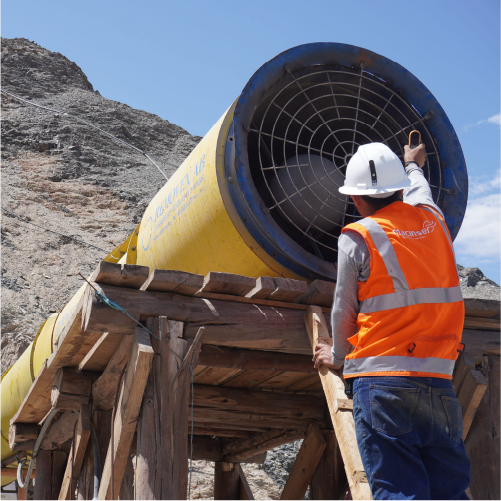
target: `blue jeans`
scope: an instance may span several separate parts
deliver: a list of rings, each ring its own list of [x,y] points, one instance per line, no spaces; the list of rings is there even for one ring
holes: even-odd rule
[[[359,377],[354,381],[353,390],[354,397],[353,408],[357,440],[362,460],[374,499],[443,499],[447,500],[469,499],[465,492],[470,482],[470,462],[465,450],[462,438],[463,429],[461,408],[455,396],[451,381],[437,378],[380,376],[376,377]]]

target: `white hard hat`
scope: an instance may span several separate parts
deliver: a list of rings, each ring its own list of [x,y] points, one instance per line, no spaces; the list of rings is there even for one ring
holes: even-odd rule
[[[367,195],[379,198],[390,196],[394,192],[404,188],[410,186],[411,182],[406,173],[401,161],[389,147],[381,143],[370,143],[359,147],[357,151],[349,161],[346,172],[346,178],[343,186],[339,188],[339,192],[348,195]]]

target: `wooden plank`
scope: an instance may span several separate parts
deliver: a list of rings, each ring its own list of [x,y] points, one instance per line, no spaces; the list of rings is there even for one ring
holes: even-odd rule
[[[481,372],[469,369],[466,373],[458,395],[459,404],[461,405],[463,417],[463,440],[465,440],[467,436],[480,403],[488,385],[487,381]]]
[[[496,332],[464,329],[462,333],[462,337],[461,341],[465,344],[465,352],[467,352],[473,356],[475,364],[481,364],[485,352],[499,356],[501,355],[500,344],[500,333]]]
[[[236,431],[255,432],[263,433],[263,428],[255,424],[253,425],[246,425],[238,422],[233,424],[229,423],[225,423],[218,421],[207,421],[203,423],[194,423],[194,428],[198,427],[198,429],[220,430],[232,432]],[[191,422],[188,425],[188,432],[191,433]]]
[[[501,301],[497,300],[488,299],[470,298],[465,298],[464,301],[465,311],[465,315],[468,316],[483,317],[490,318],[494,317],[499,318],[501,306]]]
[[[345,499],[344,495],[347,484],[346,476],[342,459],[339,447],[334,431],[326,430],[321,433],[326,443],[326,447],[319,463],[310,483],[310,498],[318,500]]]
[[[265,452],[279,446],[305,438],[305,431],[276,429],[257,434],[255,434],[251,437],[241,440],[234,440],[226,443],[222,449],[225,461],[232,462],[247,462],[247,458],[254,456],[260,453]]]
[[[309,389],[314,385],[318,386],[318,383],[320,383],[320,391],[322,388],[317,369],[315,369],[315,374],[309,375],[303,375],[303,377],[284,388],[284,391],[300,391]]]
[[[298,453],[288,479],[282,491],[280,499],[286,499],[290,500],[303,499],[309,484],[326,448],[326,443],[322,435],[316,426],[310,425],[307,433]]]
[[[324,426],[324,420],[313,420],[298,418],[279,416],[271,414],[257,414],[253,412],[245,412],[222,410],[222,409],[194,407],[193,412],[193,420],[196,426],[200,423],[215,423],[219,421],[227,423],[231,427],[240,427],[244,429],[249,426],[255,429],[262,429],[276,428],[287,429],[306,430],[311,422],[318,425],[320,427]],[[189,423],[192,419],[190,415]]]
[[[248,483],[244,472],[242,468],[243,467],[240,467],[239,472],[239,499],[242,500],[253,500],[255,499],[253,495],[252,491]]]
[[[104,466],[98,495],[99,499],[111,499],[112,490],[111,477],[113,463],[114,482],[113,489],[114,495],[118,496],[126,466],[128,457],[138,418],[145,386],[151,366],[154,353],[150,340],[150,335],[143,329],[137,328],[132,345],[130,357],[125,374],[114,423],[112,429],[114,436],[114,447],[109,446]]]
[[[109,333],[107,332],[102,335],[82,361],[79,366],[79,370],[92,371],[98,371],[102,372],[106,367],[122,340],[123,336],[119,334]]]
[[[215,463],[214,486],[214,500],[234,500],[239,499],[240,489],[240,465],[236,463],[229,463],[220,461]]]
[[[99,410],[112,410],[118,383],[121,375],[128,361],[134,340],[132,336],[122,336],[122,340],[119,346],[114,353],[100,378],[95,381],[92,386],[92,394],[94,409]]]
[[[484,499],[496,500],[501,499],[501,485],[500,442],[499,438],[501,433],[500,426],[501,422],[500,413],[500,396],[501,392],[500,357],[490,355],[484,357],[481,363],[481,370],[488,381],[488,387],[483,397],[465,442],[465,448],[471,462],[471,499]]]
[[[183,295],[191,296],[203,287],[204,278],[203,275],[194,274],[182,271],[174,270],[167,270],[155,269],[141,287],[141,290],[149,291],[168,292],[172,292]]]
[[[202,293],[210,293],[227,294],[235,296],[244,296],[256,287],[256,279],[254,278],[228,273],[211,271],[205,276],[202,288],[199,292]]]
[[[79,416],[77,412],[70,410],[63,413],[57,420],[52,423],[41,444],[41,449],[46,450],[53,450],[59,447],[73,437],[75,429],[75,424]]]
[[[18,453],[17,455],[12,456],[9,458],[1,462],[1,467],[3,468],[12,465],[16,463],[22,459],[26,458],[26,454],[22,453]],[[17,468],[17,463],[15,467]]]
[[[193,427],[193,434],[200,436],[216,437],[225,438],[247,438],[253,433],[249,431],[238,430],[232,429],[225,427],[225,429],[215,428],[210,425],[205,426],[202,424]],[[188,426],[188,434],[191,434],[191,426]]]
[[[208,367],[205,371],[198,375],[194,377],[194,383],[197,383],[209,385],[219,385],[232,378],[241,372],[239,369],[229,369]]]
[[[259,370],[267,370],[273,372],[293,372],[314,374],[317,376],[318,372],[314,367],[312,362],[311,355],[301,355],[285,353],[268,352],[253,350],[248,350],[219,346],[203,345],[200,352],[199,363],[205,366],[232,369]]]
[[[200,332],[186,354],[186,341],[182,339],[183,324],[161,317],[154,320],[154,325],[148,324],[158,338],[153,340],[153,345],[158,356],[154,360],[151,377],[143,403],[138,428],[136,478],[136,497],[140,499],[185,499],[187,494],[188,460],[188,428],[189,390],[191,379],[190,368],[196,365],[201,342]]]
[[[205,436],[193,436],[193,451],[192,460],[221,461],[225,460],[223,456],[223,445],[225,441]],[[261,452],[253,454],[245,458],[245,463],[262,464],[266,461],[266,451],[261,451]],[[239,460],[234,462],[240,462]]]
[[[256,389],[267,390],[282,390],[291,385],[299,381],[304,378],[304,374],[299,373],[295,372],[282,372],[284,373],[279,373],[256,386]]]
[[[37,440],[40,429],[38,425],[34,424],[17,423],[10,426],[9,431],[8,438],[8,442],[11,450],[15,443],[19,443],[24,442],[30,440]]]
[[[320,397],[305,395],[284,394],[264,391],[255,391],[217,386],[199,385],[194,385],[193,405],[199,407],[232,410],[243,412],[252,412],[256,414],[263,414],[322,421],[325,411],[325,399]]]
[[[317,279],[308,285],[307,292],[297,301],[302,304],[323,306],[324,307],[331,308],[332,306],[335,288],[335,283]]]
[[[275,283],[272,277],[263,276],[256,279],[256,284],[254,288],[244,296],[248,298],[261,299],[265,299],[272,293],[273,293],[276,288]]]
[[[92,385],[97,373],[81,371],[77,369],[67,368],[60,368],[54,378],[53,387],[51,393],[51,399],[52,407],[62,410],[80,410],[81,404],[88,404],[90,399]]]
[[[119,500],[131,500],[135,499],[134,494],[134,468],[131,454],[129,454],[127,460],[125,471],[122,483],[119,494]]]
[[[129,288],[138,289],[142,286],[147,279],[149,274],[149,269],[147,266],[143,266],[130,264],[123,264],[113,263],[105,261],[101,261],[90,277],[89,281],[103,284]]]
[[[82,405],[76,427],[75,436],[69,455],[68,461],[64,475],[64,477],[58,499],[62,500],[73,499],[77,481],[79,477],[91,431],[90,416],[90,405]]]
[[[238,388],[245,388],[249,389],[253,388],[269,379],[274,376],[274,373],[266,370],[249,370],[243,372],[239,374],[231,380],[225,382],[225,387]]]
[[[280,277],[274,277],[273,279],[276,287],[275,291],[270,294],[267,299],[277,301],[289,302],[294,303],[307,293],[308,287],[306,282],[304,281]]]
[[[370,499],[371,494],[356,441],[355,427],[352,412],[336,412],[334,405],[336,399],[347,399],[344,389],[344,383],[342,375],[336,371],[331,371],[325,366],[321,366],[319,372],[337,439],[339,443],[351,492],[353,499]],[[309,306],[305,319],[313,353],[320,337],[328,337],[328,329],[321,308],[316,306]]]
[[[37,458],[37,465],[35,477],[35,482],[33,499],[40,500],[53,500],[57,498],[60,491],[67,462],[68,454],[62,451],[39,451]]]
[[[463,351],[459,356],[456,362],[455,367],[453,372],[453,376],[452,383],[457,397],[458,394],[465,375],[467,370],[475,369],[475,365],[473,357],[469,352]]]
[[[479,316],[465,316],[464,327],[466,329],[471,329],[493,331],[499,331],[501,327],[501,323],[499,319],[481,317]]]
[[[353,411],[353,400],[351,399],[336,399],[334,402],[333,407],[335,412],[343,411],[344,410],[349,411]]]

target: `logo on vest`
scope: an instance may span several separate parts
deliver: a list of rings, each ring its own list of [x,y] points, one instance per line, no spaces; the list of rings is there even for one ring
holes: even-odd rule
[[[392,232],[404,238],[412,238],[417,239],[426,237],[430,233],[434,231],[436,225],[436,221],[430,221],[426,220],[423,224],[423,228],[421,230],[411,231],[403,231],[395,228]]]

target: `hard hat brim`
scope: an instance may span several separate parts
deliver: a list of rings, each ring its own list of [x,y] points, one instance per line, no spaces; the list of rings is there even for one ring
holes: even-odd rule
[[[386,193],[394,192],[407,187],[411,186],[411,181],[408,177],[407,180],[401,182],[394,185],[388,186],[384,188],[367,188],[363,189],[355,187],[351,187],[343,186],[338,188],[339,192],[346,195],[370,195]]]

